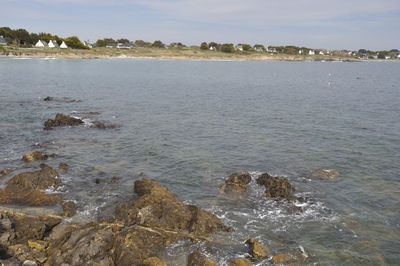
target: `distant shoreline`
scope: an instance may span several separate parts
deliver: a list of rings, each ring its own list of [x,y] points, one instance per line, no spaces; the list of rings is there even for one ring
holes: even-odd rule
[[[377,60],[367,60],[355,58],[348,56],[324,55],[293,55],[283,54],[261,53],[254,52],[246,53],[226,53],[214,51],[205,51],[198,49],[169,49],[147,48],[138,48],[127,50],[112,49],[102,48],[86,50],[67,49],[69,50],[58,49],[17,48],[13,47],[0,50],[0,56],[5,57],[59,59],[121,59],[144,60],[162,60],[205,61],[340,61],[349,62],[372,61]]]

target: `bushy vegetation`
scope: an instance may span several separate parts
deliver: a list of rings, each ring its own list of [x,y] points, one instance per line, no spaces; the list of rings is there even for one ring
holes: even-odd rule
[[[209,48],[208,44],[206,42],[202,42],[200,46],[200,49],[203,50],[208,50]]]
[[[84,45],[77,36],[71,36],[73,37],[69,37],[64,40],[68,47],[75,49],[90,49]]]
[[[152,47],[159,48],[165,48],[165,44],[159,40],[156,40],[152,45]]]

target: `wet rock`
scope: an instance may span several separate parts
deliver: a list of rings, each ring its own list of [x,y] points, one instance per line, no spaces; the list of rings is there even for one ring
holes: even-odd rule
[[[339,176],[340,175],[339,171],[338,171],[334,169],[319,169],[314,171],[313,171],[310,176],[310,178],[324,180],[332,180]]]
[[[231,175],[225,180],[225,184],[223,184],[220,188],[220,190],[226,193],[239,192],[245,192],[247,189],[248,185],[251,181],[251,177],[249,173],[235,173]]]
[[[54,97],[48,96],[43,99],[45,101],[50,101],[54,100]]]
[[[3,231],[0,238],[0,245],[11,246],[17,244],[25,244],[28,240],[32,241],[39,240],[43,240],[55,226],[61,222],[61,217],[57,216],[32,216],[19,213],[12,212],[0,211],[0,225]]]
[[[197,249],[191,253],[188,258],[188,261],[187,266],[217,266],[218,264],[214,261],[203,254],[202,253],[200,249]]]
[[[142,264],[144,266],[167,266],[166,262],[161,259],[157,257],[152,257],[145,259]]]
[[[249,247],[249,253],[254,259],[259,260],[263,260],[267,258],[268,258],[271,253],[269,249],[264,245],[258,241],[254,239],[248,239],[246,242],[246,243]]]
[[[19,174],[15,176],[8,181],[8,185],[11,185],[21,189],[39,189],[58,188],[61,183],[60,179],[58,177],[58,173],[52,168],[46,164],[42,164],[40,170],[32,172],[27,172]]]
[[[14,187],[7,187],[0,190],[0,204],[5,205],[12,205],[31,206],[35,207],[42,206],[53,206],[61,202],[61,198],[57,195],[47,194],[39,190],[26,189],[22,189]]]
[[[121,178],[117,176],[113,176],[111,179],[111,183],[118,183]]]
[[[290,262],[291,260],[291,256],[288,254],[283,253],[281,254],[277,254],[272,257],[272,262],[275,264],[286,264]]]
[[[100,184],[101,183],[101,179],[97,178],[96,177],[95,182],[96,184]]]
[[[34,151],[23,155],[22,159],[26,162],[29,162],[41,160],[46,160],[50,157],[48,155],[43,153],[39,151]]]
[[[285,199],[289,200],[293,199],[293,194],[294,190],[293,186],[289,183],[288,179],[281,177],[272,176],[267,173],[263,173],[260,177],[257,178],[257,182],[259,185],[263,185],[266,189],[265,193],[267,197],[275,198],[276,199]]]
[[[103,129],[114,129],[119,127],[118,125],[107,122],[99,121],[94,121],[91,126],[92,128]]]
[[[1,176],[5,176],[10,174],[15,170],[11,168],[5,168],[0,170],[0,174]]]
[[[48,96],[43,99],[45,101],[50,101],[61,102],[68,103],[81,102],[81,100],[78,100],[72,99],[68,97],[59,97],[61,98],[56,97]]]
[[[34,261],[29,260],[25,260],[22,265],[23,266],[37,266],[38,264]]]
[[[234,258],[236,259],[232,259],[229,261],[230,265],[237,266],[251,266],[253,265],[251,261],[247,259],[243,258]]]
[[[186,205],[180,201],[166,188],[162,186],[156,181],[144,178],[135,182],[134,190],[138,194],[139,198],[130,203],[122,204],[116,208],[116,217],[127,224],[135,224],[150,227],[156,227],[170,230],[187,232],[204,236],[217,231],[229,231],[229,228],[224,225],[221,220],[214,215],[195,206],[190,205]]]
[[[77,211],[77,207],[75,203],[71,201],[67,201],[62,204],[63,212],[63,216],[70,217],[74,216],[75,215]]]
[[[84,124],[84,121],[81,119],[70,116],[69,116],[62,114],[57,114],[54,119],[48,119],[44,124],[44,129],[46,130],[51,129],[55,127],[70,126],[78,126]]]
[[[69,169],[69,165],[65,163],[61,162],[58,167],[59,171],[64,172],[62,173],[67,173]]]

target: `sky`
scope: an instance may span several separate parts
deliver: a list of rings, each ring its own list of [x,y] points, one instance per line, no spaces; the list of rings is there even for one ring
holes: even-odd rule
[[[92,0],[0,0],[0,27],[5,26],[12,28],[24,28],[31,32],[49,32],[64,37],[77,35],[83,40],[95,41],[103,37],[126,38],[133,40],[142,39],[148,41],[161,40],[166,43],[179,42],[190,45],[198,45],[203,41],[213,41],[221,43],[242,43],[272,45],[291,45],[331,49],[350,49],[354,50],[362,48],[374,50],[400,49],[400,0],[247,0]]]

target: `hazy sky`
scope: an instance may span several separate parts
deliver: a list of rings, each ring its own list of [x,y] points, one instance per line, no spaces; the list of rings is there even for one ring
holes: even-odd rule
[[[370,50],[400,48],[400,0],[240,0],[63,0],[0,0],[0,26],[8,26],[12,28],[25,28],[29,31],[56,33],[61,36],[78,35],[81,39],[94,41],[99,38],[108,37],[118,38],[125,37],[132,40],[141,39],[152,41],[159,39],[166,42],[180,41],[187,44],[198,44],[202,41],[207,41],[277,45],[295,45],[315,48],[346,49],[366,48]]]

